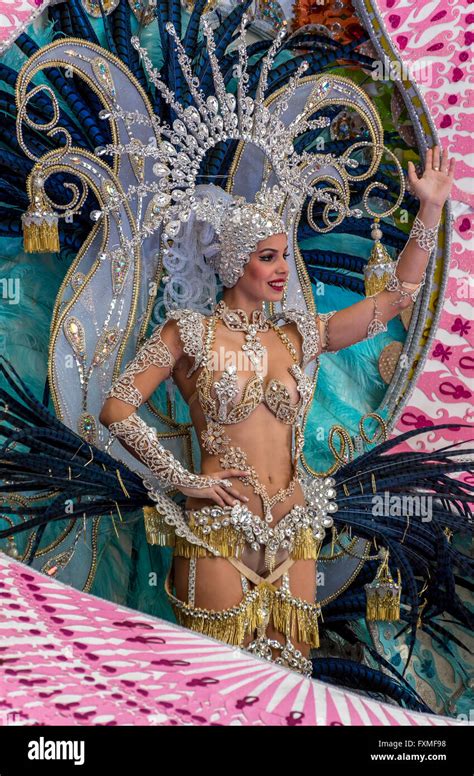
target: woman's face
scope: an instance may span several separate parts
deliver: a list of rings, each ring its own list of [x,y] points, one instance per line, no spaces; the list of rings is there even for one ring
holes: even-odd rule
[[[238,280],[239,289],[251,296],[266,301],[277,301],[281,299],[285,282],[289,273],[288,258],[288,240],[285,232],[271,236],[259,242],[255,251],[250,254],[250,260],[245,266],[243,276]]]

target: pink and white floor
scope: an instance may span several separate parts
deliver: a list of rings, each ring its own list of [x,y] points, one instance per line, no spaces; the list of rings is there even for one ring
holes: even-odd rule
[[[0,618],[0,723],[4,725],[193,725],[352,726],[459,726],[455,719],[410,712],[303,677],[297,673],[186,629],[90,595],[59,582],[4,555],[0,555],[0,596],[2,603]]]

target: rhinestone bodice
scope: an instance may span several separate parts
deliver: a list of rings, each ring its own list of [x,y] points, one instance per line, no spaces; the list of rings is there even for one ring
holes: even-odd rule
[[[208,333],[203,350],[203,367],[197,379],[195,390],[188,401],[190,407],[197,399],[205,416],[216,423],[235,424],[244,421],[263,403],[278,420],[291,425],[301,416],[312,393],[312,381],[305,373],[302,367],[302,359],[298,358],[293,347],[293,364],[286,369],[295,381],[299,399],[293,404],[288,386],[283,382],[275,377],[266,381],[258,369],[258,357],[261,353],[261,344],[255,337],[258,331],[267,331],[270,327],[264,318],[259,319],[256,315],[254,328],[250,327],[250,331],[242,348],[255,368],[255,373],[247,379],[242,389],[239,385],[237,368],[232,364],[227,365],[219,378],[215,379],[216,371],[210,365],[210,352],[215,330],[215,321],[207,319]]]
[[[207,422],[200,434],[203,449],[210,455],[218,457],[221,468],[246,470],[250,473],[240,479],[244,485],[250,484],[263,503],[265,521],[271,523],[273,519],[271,510],[273,506],[291,496],[298,480],[298,461],[303,448],[306,411],[313,394],[317,369],[311,378],[304,370],[305,366],[319,354],[319,335],[315,316],[294,310],[266,318],[264,311],[254,310],[250,321],[243,309],[229,309],[223,302],[217,305],[212,315],[208,316],[189,310],[177,310],[169,315],[177,320],[184,352],[194,359],[186,374],[187,378],[200,367],[194,393],[187,399],[189,406],[197,399]],[[270,497],[254,466],[249,463],[246,450],[236,445],[226,431],[226,427],[246,420],[263,403],[279,421],[292,427],[292,475],[288,485]],[[217,323],[220,316],[229,329],[244,332],[245,338],[238,355],[247,355],[254,373],[241,388],[235,363],[227,364],[218,379],[214,379],[216,374],[211,356]],[[299,396],[298,401],[293,402],[287,385],[276,377],[267,379],[262,364],[267,350],[258,337],[259,332],[266,332],[273,328],[293,358],[293,364],[287,368],[296,383]],[[280,317],[295,322],[302,337],[302,353],[300,357],[293,343],[276,323]]]

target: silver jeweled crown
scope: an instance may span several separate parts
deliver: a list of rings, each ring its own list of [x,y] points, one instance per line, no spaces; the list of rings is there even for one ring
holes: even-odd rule
[[[316,85],[304,111],[287,125],[280,119],[309,65],[305,60],[269,109],[264,102],[269,72],[286,32],[286,24],[281,28],[263,61],[255,97],[248,95],[246,29],[248,18],[243,14],[238,45],[237,95],[227,92],[216,55],[213,32],[207,21],[202,22],[212,72],[215,94],[205,98],[198,80],[193,74],[191,61],[187,55],[173,25],[168,22],[166,29],[174,41],[180,66],[195,104],[185,108],[161,79],[137,37],[132,37],[132,43],[139,53],[148,76],[177,116],[171,127],[155,117],[128,117],[152,125],[156,135],[149,143],[109,144],[101,149],[101,153],[150,156],[156,159],[153,170],[157,180],[140,184],[141,193],[156,191],[147,208],[141,227],[125,247],[131,249],[161,227],[165,253],[190,217],[210,223],[218,237],[219,249],[207,261],[226,286],[233,286],[243,273],[244,266],[259,241],[273,234],[287,231],[287,225],[308,197],[330,204],[345,215],[362,216],[361,210],[349,208],[332,196],[315,188],[305,179],[304,170],[306,164],[355,166],[354,160],[329,154],[296,153],[294,140],[304,132],[327,126],[331,121],[326,116],[312,120],[307,117],[316,110],[325,93],[324,81]],[[252,143],[262,151],[268,163],[267,175],[253,203],[233,197],[222,190],[223,198],[197,196],[196,181],[201,163],[207,153],[220,142],[230,140]],[[135,195],[137,187],[130,187],[129,191],[103,206],[101,213],[114,211],[123,200]],[[107,118],[122,115],[120,109],[107,110]],[[270,186],[267,179],[272,173],[279,183]]]

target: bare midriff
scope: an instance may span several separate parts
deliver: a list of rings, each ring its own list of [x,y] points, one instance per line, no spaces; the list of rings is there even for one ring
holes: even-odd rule
[[[226,446],[239,447],[246,455],[248,464],[254,467],[260,482],[265,488],[270,498],[280,490],[288,487],[293,475],[291,442],[292,438],[292,426],[279,420],[265,404],[261,403],[243,420],[237,423],[224,424],[225,435],[230,439]],[[292,362],[286,349],[281,347],[281,342],[274,332],[260,334],[261,341],[268,350],[268,375],[265,382],[274,377],[285,382],[290,392],[291,401],[297,403],[299,396],[292,377],[288,373],[287,368]],[[201,456],[201,473],[211,475],[223,469],[218,454],[211,454],[201,445],[201,432],[205,431],[207,423],[199,401],[196,397],[190,404],[191,418],[199,440]],[[187,402],[193,395],[198,377],[202,370],[198,369],[187,379],[186,374],[193,361],[185,356],[174,370],[174,381]],[[241,477],[228,477],[240,494],[248,497],[248,501],[241,500],[254,514],[263,517],[264,513],[262,500],[250,483],[244,484]],[[273,525],[277,522],[297,504],[306,504],[301,484],[297,481],[292,493],[272,507]],[[224,332],[224,347],[238,350],[243,340],[242,332]],[[188,496],[185,503],[185,509],[199,509],[205,506],[217,504],[213,499]],[[251,372],[239,372],[239,384],[243,387]],[[214,379],[218,379],[223,371],[215,371]],[[296,333],[293,337],[296,346],[299,337]]]

